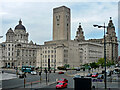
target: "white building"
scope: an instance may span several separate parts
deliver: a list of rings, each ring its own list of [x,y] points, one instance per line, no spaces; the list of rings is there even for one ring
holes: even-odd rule
[[[13,67],[25,65],[30,65],[38,67],[48,67],[48,60],[50,60],[50,64],[51,68],[56,68],[59,66],[64,66],[65,64],[69,64],[70,67],[77,67],[81,65],[86,63],[97,62],[98,59],[104,57],[104,46],[103,48],[104,39],[95,39],[85,40],[85,38],[83,30],[81,24],[79,24],[79,26],[77,30],[76,35],[74,40],[71,40],[71,12],[69,8],[64,6],[60,6],[62,7],[54,8],[53,11],[53,40],[51,41],[44,42],[44,45],[38,45],[32,42],[33,41],[28,42],[28,38],[29,34],[26,32],[26,28],[22,25],[22,21],[20,20],[18,25],[16,26],[14,30],[13,30],[10,28],[6,34],[6,41],[0,44],[0,59],[4,64],[5,67]],[[108,24],[106,39],[107,44],[106,47],[107,52],[106,53],[107,58],[111,59],[112,58],[115,60],[117,57],[118,53],[118,49],[117,39],[114,26],[111,19],[110,20]]]

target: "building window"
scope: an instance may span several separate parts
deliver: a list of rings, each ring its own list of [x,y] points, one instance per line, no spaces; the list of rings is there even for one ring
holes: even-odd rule
[[[47,53],[47,51],[44,52]]]
[[[51,50],[51,53],[53,53],[53,50]]]
[[[51,55],[51,58],[53,58],[53,55]]]
[[[50,55],[48,55],[48,58],[50,58]]]
[[[48,50],[48,53],[50,53],[50,50]]]
[[[10,51],[10,48],[8,48],[8,51]]]
[[[10,46],[10,44],[7,45]]]
[[[47,58],[47,55],[45,55],[45,58]]]
[[[9,51],[8,56],[10,56],[10,52]]]

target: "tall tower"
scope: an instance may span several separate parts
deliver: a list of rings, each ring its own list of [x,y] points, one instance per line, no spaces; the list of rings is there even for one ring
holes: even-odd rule
[[[20,20],[19,19],[19,24],[15,27],[14,31],[15,35],[15,41],[18,42],[24,43],[28,43],[28,38],[29,34],[26,32],[26,28],[22,25],[22,21]]]
[[[112,21],[111,16],[108,24],[106,35],[107,33],[106,38],[106,56],[108,60],[117,61],[118,55],[118,46],[117,39],[115,31],[115,27]]]
[[[11,28],[7,31],[6,36],[6,42],[14,42],[14,39],[15,35],[12,29]]]
[[[79,23],[79,26],[77,31],[76,34],[75,40],[78,41],[84,41],[85,39],[83,30],[81,26],[81,23]]]
[[[71,18],[69,17],[71,17],[70,13],[70,9],[64,6],[60,6],[62,7],[54,8],[53,11],[53,40],[70,40],[71,39],[71,35],[70,28],[71,24],[70,26],[71,22],[70,24]]]

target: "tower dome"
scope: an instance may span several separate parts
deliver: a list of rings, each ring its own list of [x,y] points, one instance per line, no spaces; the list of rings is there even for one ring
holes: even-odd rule
[[[13,28],[10,28],[7,33],[14,33],[12,29]]]
[[[20,18],[19,23],[15,28],[15,30],[18,29],[25,30],[26,32],[26,28],[22,25],[22,22]]]

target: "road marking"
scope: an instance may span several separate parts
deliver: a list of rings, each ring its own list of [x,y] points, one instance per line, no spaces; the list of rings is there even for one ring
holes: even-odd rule
[[[26,82],[26,84],[31,84],[32,82],[32,84],[40,82],[40,80],[36,81],[30,82]],[[42,79],[45,80],[47,79]]]

